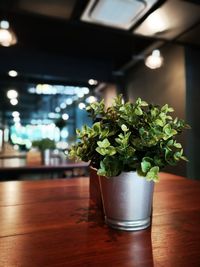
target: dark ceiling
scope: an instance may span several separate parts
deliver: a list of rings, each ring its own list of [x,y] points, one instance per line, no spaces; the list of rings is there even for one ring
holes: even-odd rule
[[[125,65],[141,54],[155,43],[157,38],[140,36],[133,34],[134,27],[127,31],[112,28],[83,22],[80,18],[89,0],[0,0],[0,20],[5,19],[9,20],[10,24],[18,39],[18,43],[12,47],[0,47],[0,93],[3,100],[5,97],[5,93],[8,88],[14,87],[26,94],[27,86],[39,83],[44,83],[70,85],[88,85],[87,81],[92,78],[102,82],[115,82],[122,79],[120,71]],[[198,45],[197,38],[194,38],[199,30],[198,22],[189,30],[186,25],[184,30],[177,40],[173,40],[182,44],[187,44]],[[168,1],[160,0],[149,11],[137,24],[141,23],[149,14]],[[7,72],[11,69],[15,69],[19,72],[19,76],[15,78],[8,77]],[[22,101],[25,106],[32,107],[28,103],[26,98],[22,98]],[[0,105],[6,109],[8,108],[6,100]],[[199,7],[198,1],[187,1]],[[172,40],[164,40],[160,38],[163,42],[171,42]],[[26,107],[22,108],[26,113]]]
[[[14,64],[13,59],[15,59],[15,64],[23,75],[27,76],[42,75],[48,75],[50,79],[57,79],[75,81],[86,81],[92,77],[101,80],[109,81],[113,80],[113,71],[117,70],[121,66],[131,59],[132,56],[141,52],[146,47],[152,43],[153,39],[141,37],[136,37],[130,32],[90,24],[80,21],[80,17],[87,2],[82,0],[76,1],[55,1],[41,1],[37,0],[26,1],[22,0],[14,1],[9,1],[5,0],[0,2],[0,6],[5,5],[4,11],[0,11],[2,16],[6,15],[10,22],[18,38],[19,42],[15,47],[9,48],[0,48],[0,56],[4,62],[4,66],[0,68],[1,75],[6,69],[14,68]],[[71,12],[64,14],[63,10],[67,10],[68,7]],[[48,12],[45,10],[50,7]],[[56,14],[51,11],[55,10]],[[59,8],[60,4],[63,8]]]

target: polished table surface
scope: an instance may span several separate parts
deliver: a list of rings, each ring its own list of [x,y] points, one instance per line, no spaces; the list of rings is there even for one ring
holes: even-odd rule
[[[0,267],[49,267],[53,266],[60,267],[84,266],[93,267],[109,266],[151,267],[155,266],[168,267],[200,267],[200,182],[188,180],[174,175],[161,173],[160,183],[156,183],[154,197],[152,227],[145,230],[134,232],[125,232],[110,229],[104,224],[102,214],[89,200],[89,193],[88,189],[89,179],[85,178],[33,181],[0,182]]]

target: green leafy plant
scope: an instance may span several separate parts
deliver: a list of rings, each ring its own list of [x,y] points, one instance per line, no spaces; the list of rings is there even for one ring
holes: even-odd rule
[[[37,147],[39,150],[44,151],[46,149],[54,149],[56,148],[55,141],[52,140],[48,138],[43,138],[45,139],[37,140],[33,141],[32,144],[33,147]]]
[[[76,144],[72,146],[69,154],[71,158],[74,158],[85,161],[90,161],[92,166],[97,168],[98,174],[109,177],[118,175],[123,171],[137,171],[139,175],[144,176],[149,180],[158,181],[158,172],[164,167],[168,165],[175,165],[181,160],[187,160],[183,153],[183,149],[181,144],[177,142],[176,137],[186,128],[191,128],[183,120],[176,118],[174,120],[170,114],[175,110],[167,105],[161,106],[149,104],[139,98],[133,103],[124,103],[121,94],[114,101],[111,107],[105,109],[104,101],[92,103],[86,109],[94,122],[91,128],[85,125],[81,130],[76,130],[79,140]]]

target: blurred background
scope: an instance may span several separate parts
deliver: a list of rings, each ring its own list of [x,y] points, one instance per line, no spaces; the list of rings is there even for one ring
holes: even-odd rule
[[[189,161],[167,171],[193,178],[199,179],[200,119],[199,110],[200,96],[199,92],[200,78],[200,2],[196,0],[170,0],[166,1],[160,0],[50,0],[0,0],[0,179],[36,179],[78,176],[87,175],[87,163],[75,163],[68,161],[65,154],[76,139],[76,128],[81,128],[83,124],[91,125],[91,121],[85,110],[86,105],[104,98],[107,107],[118,93],[122,93],[125,100],[133,101],[138,97],[153,103],[163,104],[167,103],[175,109],[175,116],[186,119],[193,129],[181,136],[180,140],[183,144]]]

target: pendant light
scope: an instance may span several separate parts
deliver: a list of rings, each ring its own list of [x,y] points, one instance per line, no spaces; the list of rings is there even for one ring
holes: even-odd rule
[[[8,47],[17,43],[17,38],[14,32],[10,29],[10,25],[8,21],[4,20],[0,21],[0,45],[6,47]]]
[[[155,50],[153,50],[151,55],[148,56],[145,60],[145,64],[148,68],[152,69],[156,69],[161,67],[163,64],[164,59],[163,58],[161,55],[160,51],[157,49]]]

